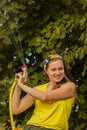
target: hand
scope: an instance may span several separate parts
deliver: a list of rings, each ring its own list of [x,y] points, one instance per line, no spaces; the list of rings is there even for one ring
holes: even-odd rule
[[[28,78],[27,71],[25,69],[23,72],[23,76],[24,82],[26,82]]]
[[[24,77],[22,72],[18,73],[15,75],[15,79],[16,77],[18,79],[18,83],[24,83],[25,79],[25,77]]]

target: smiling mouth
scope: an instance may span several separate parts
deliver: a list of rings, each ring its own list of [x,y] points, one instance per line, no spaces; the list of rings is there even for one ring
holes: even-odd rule
[[[60,77],[55,77],[55,79],[59,79],[58,80],[62,78]]]

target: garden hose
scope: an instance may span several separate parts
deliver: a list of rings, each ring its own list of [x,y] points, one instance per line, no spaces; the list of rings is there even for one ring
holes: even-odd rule
[[[11,89],[9,97],[9,111],[11,124],[12,130],[17,130],[19,129],[15,128],[14,123],[12,109],[12,97],[14,90],[15,87],[18,81],[18,79],[16,78],[13,83],[11,87]],[[28,66],[24,65],[20,67],[22,69],[23,73],[23,75],[27,77],[27,67]]]
[[[12,130],[15,130],[14,121],[13,120],[12,107],[12,98],[13,92],[18,80],[16,78],[12,85],[9,98],[9,108],[10,118]]]

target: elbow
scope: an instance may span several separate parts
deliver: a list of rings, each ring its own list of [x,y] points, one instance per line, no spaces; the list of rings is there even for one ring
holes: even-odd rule
[[[12,113],[13,115],[17,115],[21,113],[19,109],[20,108],[14,108],[13,106],[12,111]]]
[[[22,112],[15,111],[11,112],[14,114],[12,115],[17,115],[21,113]]]
[[[18,115],[18,113],[14,112],[13,111],[13,115]]]
[[[12,114],[14,115],[18,115],[19,114],[17,110],[12,110]]]

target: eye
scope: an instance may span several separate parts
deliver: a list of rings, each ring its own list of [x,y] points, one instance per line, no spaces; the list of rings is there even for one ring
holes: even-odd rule
[[[55,71],[56,71],[56,68],[53,68],[50,70]]]
[[[59,70],[64,70],[64,68],[62,67],[60,67]]]

